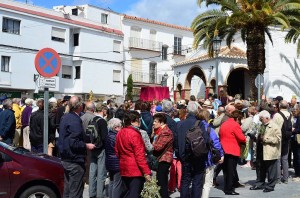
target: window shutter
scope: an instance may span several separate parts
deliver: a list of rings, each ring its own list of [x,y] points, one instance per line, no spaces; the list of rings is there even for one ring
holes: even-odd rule
[[[52,27],[52,35],[51,33],[52,37],[54,37],[64,39],[65,39],[65,34],[66,30],[64,29],[63,29]]]
[[[120,81],[121,77],[121,71],[119,70],[113,70],[113,82],[120,82],[121,80]]]
[[[71,75],[72,75],[72,67],[70,66],[62,66],[62,74]]]
[[[121,45],[121,41],[116,41],[115,39],[113,42],[113,51],[116,52],[120,52],[121,50],[120,51]]]

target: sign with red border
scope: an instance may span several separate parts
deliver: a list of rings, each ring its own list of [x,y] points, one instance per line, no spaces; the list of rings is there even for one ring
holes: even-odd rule
[[[43,48],[36,54],[35,59],[35,67],[37,71],[41,76],[45,77],[50,78],[57,75],[56,74],[60,71],[61,64],[61,60],[59,54],[54,50],[50,48]]]

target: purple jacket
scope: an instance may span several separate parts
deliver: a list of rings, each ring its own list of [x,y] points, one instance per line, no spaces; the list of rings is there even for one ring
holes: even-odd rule
[[[217,135],[216,134],[215,130],[212,127],[210,130],[210,139],[211,139],[213,143],[213,147],[216,149],[220,151],[222,157],[223,155],[224,157],[224,152],[222,148],[221,144]],[[214,165],[216,165],[212,162],[211,157],[211,153],[209,150],[208,155],[208,157],[206,163],[205,161],[206,168],[210,167]],[[202,123],[204,124],[206,129],[208,128],[209,124],[205,121],[203,119]]]
[[[21,122],[22,122],[22,126],[23,128],[29,125],[29,121],[32,111],[32,107],[28,106],[26,106],[22,113]]]

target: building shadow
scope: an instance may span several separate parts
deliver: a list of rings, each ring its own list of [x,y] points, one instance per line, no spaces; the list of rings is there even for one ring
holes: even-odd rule
[[[273,81],[272,85],[274,86],[277,85],[278,87],[285,86],[291,90],[297,95],[300,95],[300,83],[299,85],[300,79],[300,71],[299,66],[295,58],[292,60],[294,60],[293,64],[289,58],[288,57],[281,53],[280,55],[281,61],[285,61],[289,66],[291,68],[292,72],[294,75],[295,79],[294,79],[289,76],[285,74],[282,75],[283,79],[278,79],[274,81]],[[286,80],[287,79],[291,82],[287,82]]]

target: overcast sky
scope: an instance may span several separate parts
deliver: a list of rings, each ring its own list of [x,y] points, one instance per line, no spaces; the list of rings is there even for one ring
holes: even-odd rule
[[[184,26],[189,27],[193,19],[202,11],[206,9],[205,5],[200,9],[197,5],[196,0],[27,0],[27,2],[39,6],[49,8],[51,9],[53,6],[62,5],[74,5],[89,4],[97,6],[104,8],[109,8],[117,12],[128,14],[136,16],[164,22]],[[26,0],[17,0],[21,2],[26,2]]]

